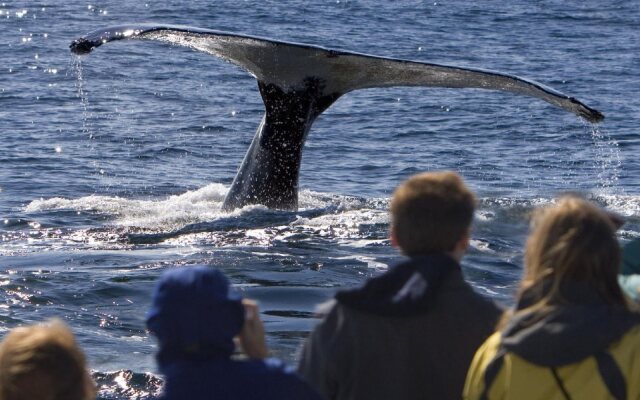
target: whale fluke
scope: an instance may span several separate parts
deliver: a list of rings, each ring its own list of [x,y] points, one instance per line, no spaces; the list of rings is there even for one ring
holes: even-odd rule
[[[229,210],[251,204],[260,204],[279,209],[296,209],[299,168],[303,146],[307,135],[315,119],[341,96],[354,90],[379,87],[406,86],[421,86],[451,88],[476,88],[504,91],[538,98],[592,122],[601,122],[604,118],[603,114],[576,99],[536,82],[499,72],[380,57],[308,45],[278,41],[251,36],[191,27],[162,25],[140,24],[117,26],[96,30],[72,42],[70,48],[74,54],[86,54],[105,43],[126,39],[138,39],[155,40],[188,47],[220,57],[244,69],[257,79],[259,89],[265,105],[265,114],[223,204],[224,209]]]

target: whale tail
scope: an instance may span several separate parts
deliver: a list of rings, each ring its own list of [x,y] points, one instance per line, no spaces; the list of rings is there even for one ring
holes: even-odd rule
[[[214,55],[239,66],[256,78],[265,106],[265,114],[222,207],[229,210],[249,204],[262,204],[271,208],[296,209],[299,168],[304,141],[315,119],[337,99],[350,91],[367,88],[401,86],[420,86],[454,88],[476,88],[504,91],[538,98],[593,122],[600,122],[604,117],[600,112],[571,97],[536,82],[499,72],[379,57],[368,55],[211,30],[188,27],[140,24],[110,27],[92,32],[72,42],[70,49],[76,54],[86,54],[105,43],[126,39],[138,39],[155,40],[188,47]]]

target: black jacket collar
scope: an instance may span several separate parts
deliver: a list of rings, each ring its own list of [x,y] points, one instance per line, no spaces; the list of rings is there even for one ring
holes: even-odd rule
[[[414,257],[393,267],[385,273],[369,280],[362,288],[337,292],[336,299],[339,303],[363,312],[377,315],[390,316],[413,316],[426,313],[438,292],[444,280],[454,271],[460,272],[460,266],[452,257],[442,254]]]

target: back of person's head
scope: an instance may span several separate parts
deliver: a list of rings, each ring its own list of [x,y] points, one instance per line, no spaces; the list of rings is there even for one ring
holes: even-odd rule
[[[564,283],[571,282],[581,282],[596,290],[602,299],[610,304],[626,305],[626,301],[619,286],[617,278],[621,256],[618,242],[615,233],[617,224],[608,213],[586,200],[573,196],[567,196],[558,200],[555,205],[541,210],[534,216],[531,232],[526,245],[525,254],[525,273],[520,290],[521,295],[528,291],[546,287],[536,306],[543,307],[553,300],[563,300],[559,290]]]
[[[231,289],[227,278],[216,268],[205,266],[173,268],[163,274],[156,287],[151,308],[147,316],[147,326],[157,338],[159,343],[158,361],[162,372],[162,367],[176,360],[202,360],[230,357],[234,350],[233,338],[239,333],[244,322],[244,310],[241,297]]]
[[[391,203],[391,228],[398,245],[404,254],[411,256],[425,255],[450,252],[463,237],[467,235],[472,222],[475,205],[475,196],[466,186],[460,176],[453,172],[430,172],[412,176],[404,182],[395,190]]]
[[[61,321],[53,320],[49,324],[16,328],[11,331],[0,344],[0,400],[86,400],[95,398],[95,387],[86,369],[84,355],[76,343],[72,332]]]

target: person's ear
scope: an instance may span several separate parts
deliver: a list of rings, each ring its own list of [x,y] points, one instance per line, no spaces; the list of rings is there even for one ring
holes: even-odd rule
[[[399,244],[396,235],[395,230],[392,225],[390,228],[389,238],[390,238],[391,245],[396,248],[399,248]]]
[[[460,239],[456,245],[456,250],[462,253],[466,252],[466,251],[470,245],[471,235],[471,228],[468,228]]]
[[[448,253],[455,258],[459,262],[463,257],[470,244],[471,231],[469,227],[462,236],[456,243],[452,252]]]

